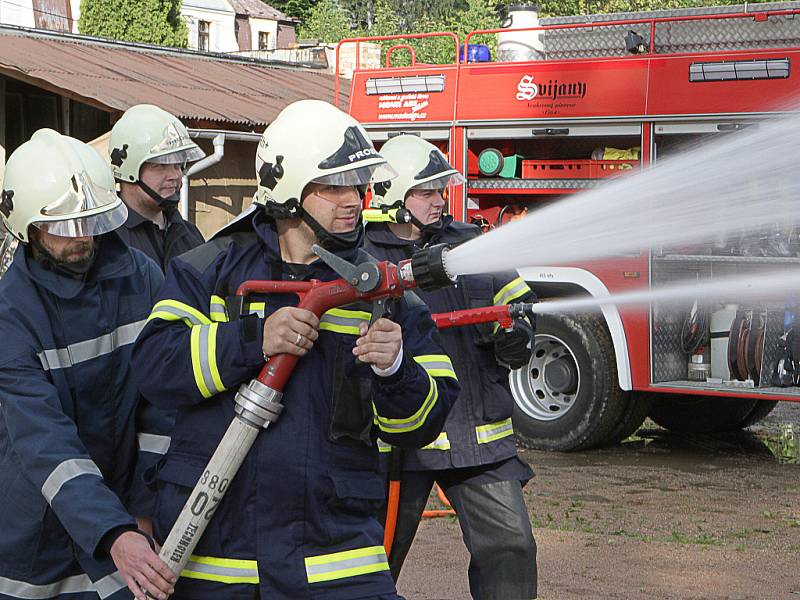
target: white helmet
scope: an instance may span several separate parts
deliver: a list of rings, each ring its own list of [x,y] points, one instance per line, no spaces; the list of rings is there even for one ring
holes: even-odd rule
[[[31,225],[51,234],[64,237],[80,237],[101,235],[122,225],[127,218],[127,209],[116,194],[114,177],[108,164],[94,149],[80,141],[49,129],[41,129],[11,154],[6,165],[0,208],[4,225],[13,236],[24,243],[29,242],[28,230]]]
[[[206,154],[190,139],[187,129],[177,117],[154,105],[142,104],[129,108],[115,124],[109,140],[109,150],[114,176],[117,180],[130,183],[138,182],[142,164],[146,162],[165,164],[181,164],[202,159]]]
[[[372,181],[372,195],[370,206],[375,208],[404,206],[406,194],[412,189],[443,189],[450,185],[459,185],[465,182],[464,177],[450,165],[441,151],[434,145],[414,135],[400,135],[388,140],[381,148],[381,153],[399,175],[390,182],[381,178],[377,172]]]
[[[275,218],[300,217],[302,193],[307,185],[312,182],[341,186],[365,186],[376,173],[387,180],[394,176],[394,172],[372,145],[364,128],[354,119],[327,102],[316,100],[300,100],[285,107],[263,133],[256,154],[256,171],[258,186],[253,203],[263,206]]]

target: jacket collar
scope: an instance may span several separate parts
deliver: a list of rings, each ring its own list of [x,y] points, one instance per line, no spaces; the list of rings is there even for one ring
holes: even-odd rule
[[[428,239],[424,236],[419,239],[415,240],[402,239],[395,235],[386,223],[369,223],[366,227],[366,236],[369,241],[377,245],[387,247],[397,247],[416,246],[420,247],[425,245],[438,243],[445,234],[453,221],[452,215],[444,215],[442,218],[442,227],[437,233]]]
[[[58,297],[65,299],[75,298],[86,288],[93,287],[97,282],[131,275],[135,270],[135,264],[131,250],[125,245],[116,232],[111,232],[97,238],[100,242],[95,263],[85,282],[45,269],[28,253],[23,245],[18,248],[15,262],[19,261],[19,266],[22,274],[36,284]]]
[[[252,221],[252,226],[263,245],[266,260],[273,264],[286,264],[281,255],[276,226],[274,220],[270,219],[263,210],[255,211]],[[308,265],[298,267],[294,272],[302,272],[302,279],[314,278],[324,280],[328,280],[339,277],[329,266],[320,259],[317,260]],[[355,263],[358,258],[358,250],[363,244],[364,239],[363,232],[357,243],[353,247],[332,252],[350,263]]]

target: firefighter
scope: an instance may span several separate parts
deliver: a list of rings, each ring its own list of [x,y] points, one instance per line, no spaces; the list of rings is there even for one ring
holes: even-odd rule
[[[257,376],[267,356],[285,353],[301,356],[285,389],[282,417],[258,436],[177,583],[175,599],[268,598],[272,600],[320,599],[398,599],[385,555],[377,509],[385,496],[375,438],[402,446],[422,447],[437,437],[457,393],[458,384],[448,358],[443,354],[428,310],[420,301],[402,300],[392,321],[381,317],[368,327],[370,305],[353,305],[329,310],[321,319],[297,307],[296,296],[272,294],[250,297],[241,316],[226,299],[245,280],[333,280],[339,277],[311,251],[318,243],[349,262],[362,262],[361,196],[375,170],[389,171],[357,121],[325,102],[305,99],[287,106],[264,132],[257,149],[255,211],[223,231],[210,242],[174,260],[159,299],[134,349],[134,363],[143,393],[158,406],[179,409],[169,453],[155,475],[159,508],[155,524],[156,538],[163,542],[234,415],[233,397],[239,385]]]
[[[443,347],[452,358],[462,391],[441,435],[433,443],[417,451],[403,451],[399,511],[390,559],[393,576],[397,579],[416,532],[424,508],[434,482],[442,488],[458,515],[465,544],[470,553],[469,580],[473,598],[484,600],[519,600],[537,597],[536,547],[521,488],[533,473],[517,456],[511,420],[513,401],[507,383],[508,367],[519,368],[528,363],[533,331],[527,324],[517,324],[511,332],[485,325],[449,329],[442,332]],[[373,180],[371,207],[404,208],[410,213],[410,223],[369,223],[366,228],[366,250],[380,260],[401,261],[426,244],[446,243],[455,246],[480,234],[478,226],[459,223],[443,213],[446,204],[442,194],[448,183],[460,184],[464,180],[435,146],[415,136],[403,135],[388,140],[380,151],[399,175],[392,181]],[[434,313],[535,299],[533,292],[515,271],[483,276],[462,276],[454,287],[418,294]]]
[[[204,238],[195,225],[184,220],[177,208],[179,200],[183,171],[187,163],[204,158],[204,153],[189,137],[187,130],[178,118],[156,106],[141,103],[128,109],[113,127],[109,141],[110,158],[115,178],[119,182],[120,194],[128,209],[129,217],[119,232],[125,242],[147,254],[165,271],[170,259],[204,243]]]
[[[127,247],[115,232],[126,220],[127,210],[117,195],[110,167],[96,151],[77,140],[43,128],[11,155],[6,166],[0,209],[4,226],[20,243],[10,267],[0,282],[0,337],[3,341],[0,375],[0,598],[67,598],[75,600],[132,598],[125,584],[142,599],[142,588],[163,599],[173,587],[174,577],[155,552],[148,534],[155,498],[143,485],[140,475],[166,451],[169,423],[161,412],[141,399],[128,374],[133,341],[143,326],[163,277],[156,265],[143,254]]]

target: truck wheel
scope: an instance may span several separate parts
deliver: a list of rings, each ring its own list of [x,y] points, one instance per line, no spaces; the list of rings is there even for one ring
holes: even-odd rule
[[[632,434],[638,430],[650,412],[652,404],[652,397],[649,393],[633,392],[628,395],[628,406],[621,418],[616,428],[611,434],[608,439],[604,441],[603,445],[615,445],[625,440]]]
[[[713,433],[738,430],[754,410],[759,400],[695,395],[654,394],[653,404],[648,416],[660,426],[675,432],[688,433]]]
[[[602,319],[596,316],[552,315],[539,315],[537,319],[537,328],[531,360],[527,366],[511,372],[509,380],[515,403],[513,419],[518,442],[529,448],[560,451],[582,450],[602,445],[615,430],[628,406],[625,395],[618,385],[615,358],[612,341]]]
[[[755,406],[749,414],[745,418],[741,424],[742,429],[748,427],[757,423],[765,418],[777,407],[779,401],[758,400]]]

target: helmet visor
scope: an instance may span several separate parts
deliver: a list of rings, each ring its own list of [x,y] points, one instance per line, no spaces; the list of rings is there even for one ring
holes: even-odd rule
[[[126,206],[120,201],[117,206],[104,212],[87,216],[78,216],[58,221],[43,221],[33,222],[32,225],[45,232],[53,235],[72,238],[97,236],[111,231],[119,227],[126,221],[128,214]]]
[[[190,146],[176,151],[147,158],[146,162],[150,162],[160,164],[182,164],[199,160],[205,157],[205,153],[197,146]]]
[[[463,184],[465,182],[465,178],[459,173],[455,171],[451,171],[419,184],[413,186],[409,189],[429,190],[434,189],[442,190],[450,185],[454,186]]]
[[[73,175],[67,190],[57,199],[41,209],[41,214],[46,217],[56,217],[84,213],[112,206],[120,201],[114,189],[98,187],[84,171]]]
[[[314,179],[310,182],[338,186],[358,186],[367,185],[374,177],[379,180],[384,181],[392,179],[397,176],[397,172],[387,163],[364,166],[349,170],[321,176]]]

